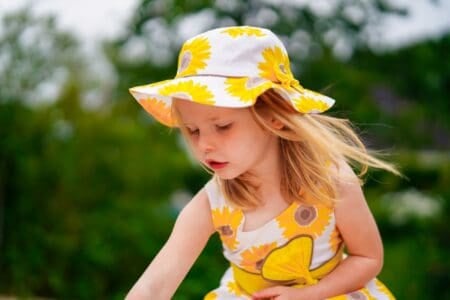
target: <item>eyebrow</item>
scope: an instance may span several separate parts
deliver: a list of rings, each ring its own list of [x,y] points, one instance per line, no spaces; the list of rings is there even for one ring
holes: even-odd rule
[[[210,117],[205,120],[209,121],[213,121],[212,122],[223,119],[223,118],[227,118],[228,117],[212,116],[214,117]],[[195,125],[193,124],[188,122],[184,122],[182,123],[186,126],[191,125]]]
[[[216,117],[218,116],[214,117],[211,117],[206,120],[210,121],[215,121],[220,119],[220,117]]]

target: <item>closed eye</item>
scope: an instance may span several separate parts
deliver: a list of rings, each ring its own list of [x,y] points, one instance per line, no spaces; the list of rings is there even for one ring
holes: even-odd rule
[[[225,131],[231,128],[232,127],[232,123],[227,123],[229,124],[221,125],[216,125],[216,129],[219,131]]]
[[[188,134],[192,136],[193,135],[197,135],[199,133],[199,129],[194,129],[186,128],[188,133]]]

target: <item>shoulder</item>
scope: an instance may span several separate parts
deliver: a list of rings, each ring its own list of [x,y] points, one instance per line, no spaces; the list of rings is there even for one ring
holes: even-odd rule
[[[186,205],[182,210],[179,215],[177,219],[177,223],[185,225],[182,227],[191,227],[200,228],[208,233],[212,233],[213,229],[211,215],[210,213],[211,209],[207,193],[205,188],[203,188],[197,192],[197,193]]]
[[[210,208],[209,199],[207,192],[205,187],[201,188],[196,194],[186,205],[183,209],[182,212],[188,210],[193,210],[197,209],[202,210],[206,209],[209,211]]]
[[[335,176],[337,199],[335,206],[335,210],[336,224],[344,240],[349,254],[375,257],[382,258],[382,244],[376,223],[365,198],[358,176],[353,171],[351,167],[345,162],[340,162],[336,169]]]
[[[337,200],[335,206],[335,213],[338,227],[349,229],[360,228],[368,223],[366,222],[372,223],[373,218],[364,195],[361,185],[360,180],[349,164],[344,161],[340,161],[338,165],[335,168],[333,176],[335,183]]]
[[[355,184],[359,186],[361,181],[353,170],[351,166],[344,159],[340,159],[331,167],[331,171],[332,177],[337,187],[344,187],[348,185]]]
[[[362,192],[361,181],[352,168],[344,159],[337,161],[337,163],[331,167],[331,177],[336,191],[337,207],[342,202],[346,200],[350,195],[356,192]]]

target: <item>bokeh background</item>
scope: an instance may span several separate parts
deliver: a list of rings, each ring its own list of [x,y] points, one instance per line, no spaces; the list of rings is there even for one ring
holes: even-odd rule
[[[373,170],[366,178],[365,193],[379,225],[385,244],[385,266],[379,277],[390,287],[398,299],[450,299],[450,187],[450,10],[449,1],[325,0],[306,1],[256,0],[136,0],[125,5],[121,13],[108,13],[108,1],[35,1],[11,9],[12,1],[0,0],[0,293],[1,297],[68,299],[122,299],[167,238],[179,210],[208,179],[208,175],[188,157],[177,132],[165,128],[146,115],[127,92],[128,87],[174,77],[177,53],[184,39],[213,27],[238,24],[256,25],[270,28],[281,37],[289,51],[295,75],[304,86],[321,91],[338,101],[329,114],[352,119],[368,146],[389,154],[386,158],[398,164],[406,179]],[[173,299],[200,299],[205,292],[215,287],[226,266],[218,239],[214,236]],[[88,20],[94,13],[99,23],[107,24],[109,31],[102,36]],[[69,27],[70,15],[61,12],[82,11]]]

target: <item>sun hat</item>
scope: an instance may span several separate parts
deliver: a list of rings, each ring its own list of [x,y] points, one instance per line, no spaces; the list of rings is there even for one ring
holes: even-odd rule
[[[283,44],[277,36],[268,29],[246,26],[233,26],[213,29],[192,37],[183,44],[178,59],[178,66],[175,78],[155,83],[130,88],[130,92],[143,108],[158,121],[169,127],[178,126],[171,112],[172,98],[178,98],[203,104],[222,107],[238,108],[252,106],[260,95],[269,89],[273,89],[294,107],[299,113],[320,113],[330,108],[336,102],[329,97],[302,87],[292,74],[287,52]]]

